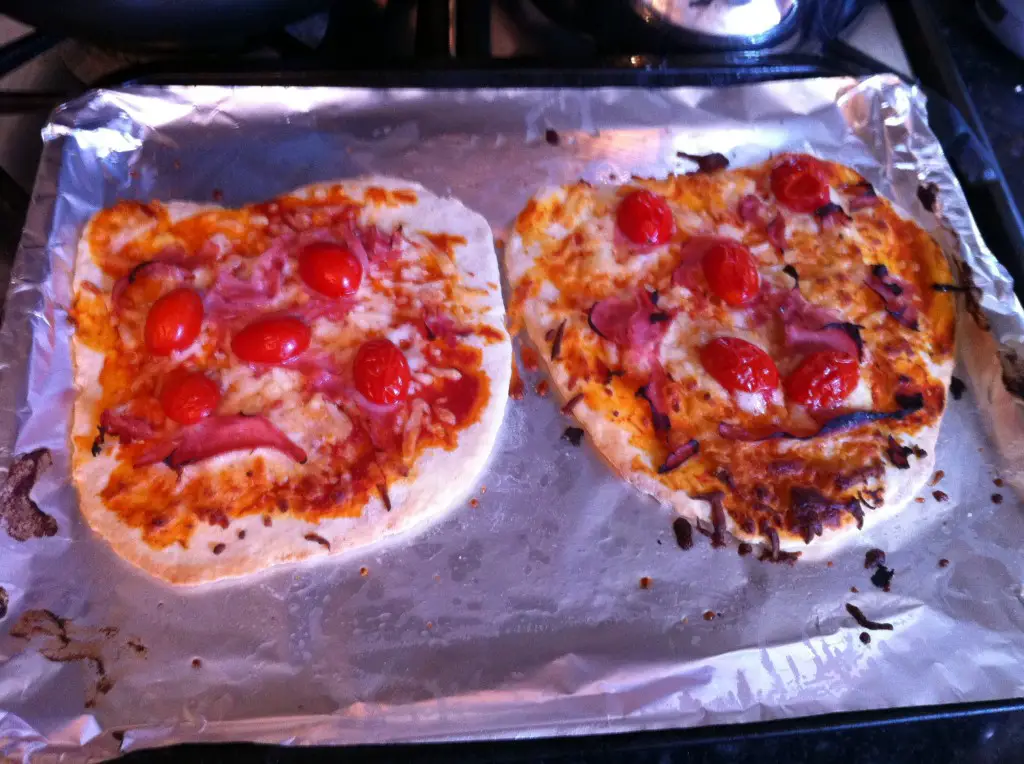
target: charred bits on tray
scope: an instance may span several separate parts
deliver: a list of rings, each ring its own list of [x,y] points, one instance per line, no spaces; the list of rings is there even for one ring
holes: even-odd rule
[[[995,504],[1001,504],[1003,501],[1003,496],[998,493],[994,493],[991,497],[992,502]]]
[[[861,627],[871,630],[884,630],[893,631],[892,624],[873,621],[865,616],[863,612],[855,605],[847,603],[845,607],[848,612]]]
[[[561,439],[567,441],[575,447],[580,447],[584,434],[584,430],[577,427],[567,427],[561,437]]]
[[[952,375],[949,388],[950,393],[954,400],[960,400],[962,397],[966,389],[966,384],[959,378]]]
[[[645,576],[640,578],[639,583],[639,587],[643,590],[647,590],[651,588],[653,581],[651,577]]]
[[[693,546],[693,532],[691,524],[685,518],[679,517],[674,520],[672,527],[677,544],[682,550],[690,550]]]

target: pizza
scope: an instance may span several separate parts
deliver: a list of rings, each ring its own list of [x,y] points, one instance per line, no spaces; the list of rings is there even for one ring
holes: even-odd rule
[[[564,402],[564,410],[577,418],[597,450],[625,480],[670,506],[722,546],[730,534],[771,560],[790,560],[812,540],[819,549],[908,502],[932,473],[935,444],[953,364],[955,307],[950,270],[940,247],[922,228],[899,214],[853,169],[808,155],[788,153],[756,166],[728,170],[720,154],[704,160],[700,172],[658,180],[637,178],[624,185],[594,186],[585,182],[539,191],[519,214],[503,258],[513,292],[510,314],[537,347]]]
[[[92,217],[78,248],[71,313],[76,394],[72,431],[74,478],[85,518],[119,555],[156,576],[175,583],[196,583],[249,573],[283,562],[343,552],[434,519],[459,502],[483,468],[495,441],[507,398],[511,357],[492,236],[487,221],[461,204],[408,181],[374,177],[313,185],[269,201],[234,209],[180,202],[120,202]]]

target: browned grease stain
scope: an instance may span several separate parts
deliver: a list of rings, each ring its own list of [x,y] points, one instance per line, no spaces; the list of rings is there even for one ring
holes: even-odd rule
[[[113,668],[126,654],[139,658],[146,656],[147,648],[136,638],[120,639],[118,627],[80,627],[46,609],[32,609],[24,612],[9,631],[11,637],[34,643],[39,653],[48,660],[61,663],[82,662],[88,666],[92,676],[92,681],[86,685],[85,708],[93,708],[100,698],[110,692],[114,686]]]

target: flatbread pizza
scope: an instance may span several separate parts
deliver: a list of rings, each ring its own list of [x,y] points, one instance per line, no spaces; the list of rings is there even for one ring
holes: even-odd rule
[[[235,209],[179,202],[122,202],[93,216],[81,238],[74,279],[73,342],[76,390],[72,435],[74,476],[85,518],[119,555],[156,576],[175,583],[195,583],[251,573],[279,563],[344,552],[435,519],[457,504],[482,470],[495,441],[507,398],[511,356],[491,231],[485,220],[454,199],[439,197],[413,182],[371,177],[309,186],[272,200]]]
[[[941,249],[922,228],[902,216],[852,169],[807,155],[788,154],[751,168],[725,169],[722,162],[705,162],[707,172],[598,187],[583,182],[539,191],[519,215],[503,257],[514,295],[509,311],[540,351],[566,407],[580,422],[596,448],[622,477],[666,504],[724,546],[729,533],[745,542],[759,542],[767,559],[788,561],[808,544],[845,537],[868,521],[906,505],[932,473],[935,444],[953,365],[955,298],[942,288],[953,279]]]

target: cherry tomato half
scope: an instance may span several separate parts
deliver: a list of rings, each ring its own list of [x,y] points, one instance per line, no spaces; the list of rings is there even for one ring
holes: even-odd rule
[[[738,242],[723,240],[710,246],[702,260],[702,266],[712,292],[730,306],[741,306],[753,300],[760,288],[760,280],[756,261],[748,249]]]
[[[328,297],[334,298],[353,295],[358,289],[363,275],[363,268],[358,258],[342,245],[325,242],[317,242],[304,247],[298,255],[299,273],[303,281],[312,289]]]
[[[642,188],[629,194],[619,204],[616,215],[617,225],[627,239],[636,244],[648,246],[664,244],[670,239],[674,232],[675,226],[673,215],[664,197]]]
[[[195,291],[187,288],[178,288],[162,296],[152,305],[147,316],[144,331],[145,343],[150,352],[156,355],[169,355],[172,351],[186,349],[199,335],[204,314],[202,299]]]
[[[214,412],[221,398],[219,387],[201,372],[178,371],[168,376],[164,383],[160,396],[160,403],[166,415],[171,419],[182,424],[193,424]]]
[[[771,391],[779,386],[779,375],[776,367],[770,356],[759,347],[749,342],[735,337],[719,337],[704,345],[700,351],[700,359],[707,372],[726,389],[732,392],[756,392]]]
[[[308,326],[297,318],[286,316],[271,316],[256,321],[247,325],[234,336],[231,343],[232,350],[239,358],[247,362],[272,364],[285,362],[299,355],[309,347],[311,340],[311,332]]]
[[[857,386],[859,378],[858,360],[850,354],[836,351],[818,351],[807,356],[785,381],[785,391],[789,400],[813,410],[836,408]]]
[[[804,155],[787,157],[777,164],[772,171],[770,181],[772,190],[779,203],[796,212],[811,213],[830,202],[829,186],[826,181],[825,169],[819,161],[812,157]]]
[[[357,352],[354,363],[353,373],[356,389],[370,402],[382,405],[390,405],[406,399],[411,373],[407,360],[401,350],[387,339],[374,339],[363,344]]]

